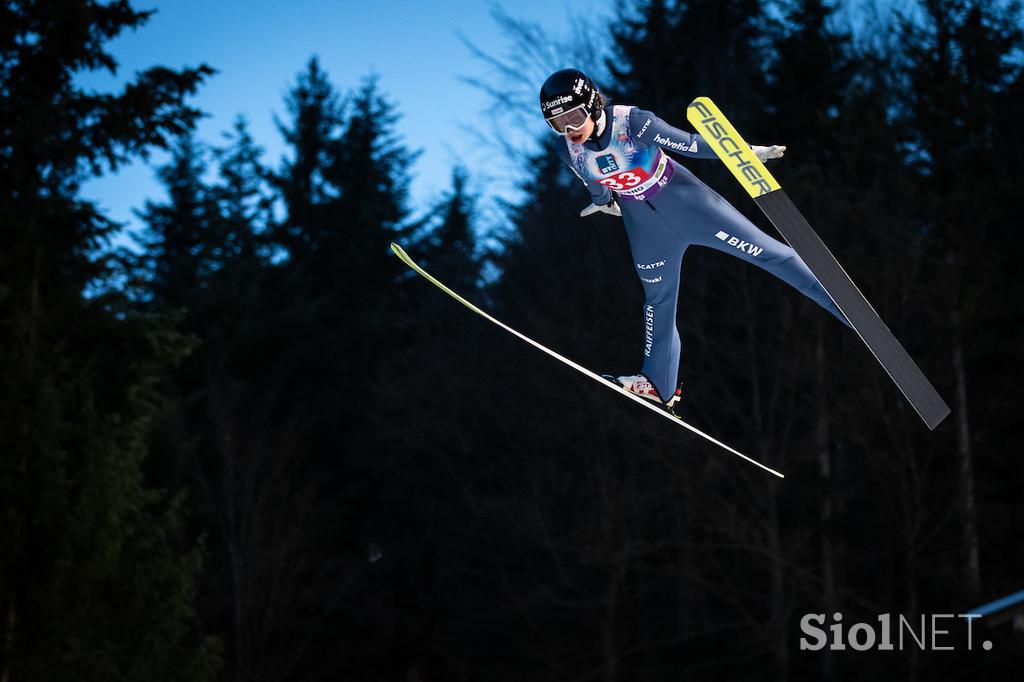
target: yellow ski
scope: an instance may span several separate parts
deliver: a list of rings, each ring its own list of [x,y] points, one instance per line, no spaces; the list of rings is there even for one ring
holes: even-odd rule
[[[660,408],[650,401],[640,397],[604,379],[600,375],[553,351],[503,323],[468,301],[431,275],[411,259],[407,253],[397,243],[391,243],[391,249],[403,262],[432,284],[469,309],[522,340],[606,387],[615,391],[717,445],[735,455],[776,476],[783,478],[783,474],[760,463],[687,423],[678,417]]]
[[[687,118],[726,165],[789,244],[805,263],[866,345],[928,427],[933,430],[950,412],[949,407],[853,282],[817,234],[781,188],[779,184],[715,104],[708,97],[698,97],[688,107]]]

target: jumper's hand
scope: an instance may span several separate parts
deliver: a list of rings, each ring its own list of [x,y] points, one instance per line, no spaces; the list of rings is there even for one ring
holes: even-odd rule
[[[621,216],[621,212],[614,199],[607,204],[599,205],[591,204],[580,212],[580,217],[586,217],[598,212],[603,212],[615,216]]]
[[[757,158],[762,162],[769,159],[775,159],[783,157],[784,153],[786,150],[786,146],[782,145],[778,145],[762,146],[752,145],[751,148]]]

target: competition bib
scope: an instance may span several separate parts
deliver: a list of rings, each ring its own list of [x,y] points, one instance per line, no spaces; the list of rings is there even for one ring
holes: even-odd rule
[[[633,200],[645,200],[654,196],[671,178],[674,171],[669,159],[658,146],[640,146],[632,139],[629,124],[629,112],[631,107],[617,105],[612,108],[611,125],[611,139],[608,147],[598,151],[591,151],[583,146],[567,143],[574,170],[583,178],[596,182],[611,189],[619,198]]]

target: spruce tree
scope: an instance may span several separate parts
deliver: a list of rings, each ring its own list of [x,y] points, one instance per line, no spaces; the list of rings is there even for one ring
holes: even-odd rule
[[[147,255],[153,260],[153,277],[152,292],[155,304],[172,309],[190,307],[194,304],[215,263],[212,243],[218,241],[213,232],[218,221],[217,206],[202,176],[206,169],[206,148],[189,132],[177,139],[171,155],[171,160],[157,172],[168,196],[166,204],[147,200],[139,216],[149,227]]]
[[[685,108],[696,95],[709,95],[727,112],[737,125],[746,120],[759,102],[756,85],[762,80],[763,49],[759,39],[763,22],[763,9],[761,0],[687,0],[676,2],[661,0],[637,0],[620,8],[619,19],[612,31],[612,54],[605,60],[614,80],[610,89],[613,95],[625,97],[630,104],[637,104],[661,114],[669,123],[678,125],[685,120]]]
[[[342,105],[340,97],[316,57],[312,57],[287,94],[285,102],[289,117],[287,122],[278,120],[277,125],[290,150],[290,158],[283,161],[282,168],[274,177],[284,202],[287,216],[277,230],[276,239],[293,260],[301,261],[330,235],[329,220],[325,207],[334,192],[324,176],[342,123]]]
[[[458,292],[471,292],[477,285],[479,257],[476,252],[476,237],[473,226],[476,199],[467,186],[469,174],[465,168],[456,167],[452,173],[450,190],[442,200],[436,203],[426,221],[424,228],[427,232],[416,245],[416,251],[420,260],[434,275]]]
[[[287,360],[296,321],[303,322],[302,289],[284,288],[274,261],[272,202],[261,154],[243,119],[236,119],[223,147],[215,148],[216,178],[207,182],[208,169],[193,140],[183,139],[159,174],[169,195],[166,203],[149,202],[145,213],[153,247],[152,299],[164,311],[171,305],[194,344],[191,354],[166,379],[164,391],[172,398],[154,428],[152,437],[162,471],[177,475],[170,480],[189,483],[192,516],[207,532],[209,558],[201,585],[203,625],[224,636],[227,673],[236,679],[278,679],[302,659],[314,625],[302,620],[320,593],[318,587],[298,589],[323,560],[305,530],[322,507],[317,491],[320,475],[309,467],[308,431],[303,427],[303,408],[280,396],[283,376],[301,383]],[[167,275],[182,272],[191,276],[169,281]],[[160,295],[163,290],[176,293],[175,299]]]
[[[990,355],[1018,345],[1012,341],[990,345],[979,343],[979,334],[996,320],[1003,329],[1020,329],[1020,313],[1002,304],[1006,292],[1019,290],[1012,251],[990,248],[1013,235],[1019,219],[1007,198],[1021,195],[1020,162],[995,150],[1006,149],[1020,133],[1000,112],[1021,109],[1021,81],[1020,46],[1024,40],[1020,3],[965,0],[921,2],[919,19],[903,19],[900,30],[907,99],[898,121],[905,127],[907,158],[916,181],[915,206],[918,211],[918,228],[928,247],[927,271],[933,286],[917,295],[937,300],[929,325],[943,331],[943,343],[934,349],[947,369],[945,380],[953,411],[951,419],[956,434],[955,467],[948,472],[958,503],[958,521],[962,563],[958,575],[964,596],[976,599],[983,587],[981,522],[975,489],[979,465],[986,466],[986,453],[995,451],[978,439],[977,418],[1006,404],[1002,398],[992,399],[997,385],[1013,391],[1016,381],[1007,382]],[[975,391],[977,384],[990,386],[987,391]]]
[[[218,206],[220,221],[220,249],[215,258],[223,264],[249,259],[259,254],[267,255],[266,246],[273,220],[272,211],[274,197],[268,186],[270,172],[262,162],[263,150],[251,136],[246,119],[240,116],[235,119],[231,131],[224,134],[225,144],[214,149],[214,155],[218,163],[218,180],[211,189],[211,196]]]
[[[212,70],[204,66],[175,70],[159,66],[142,72],[117,93],[86,91],[76,85],[75,75],[94,69],[116,70],[116,63],[103,46],[123,31],[141,27],[151,13],[134,11],[127,2],[63,2],[59,9],[35,3],[6,3],[0,11],[0,91],[0,218],[5,238],[0,254],[0,443],[0,631],[0,680],[212,679],[217,667],[216,646],[193,630],[193,588],[201,551],[182,534],[180,509],[164,495],[145,486],[141,472],[146,455],[145,434],[160,401],[155,388],[163,368],[181,356],[186,346],[165,320],[148,314],[116,290],[113,269],[98,253],[118,227],[78,194],[82,179],[138,157],[191,127],[199,113],[185,102]]]

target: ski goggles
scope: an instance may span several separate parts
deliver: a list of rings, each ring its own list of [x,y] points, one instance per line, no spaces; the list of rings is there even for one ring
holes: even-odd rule
[[[563,134],[569,129],[577,130],[584,125],[589,115],[585,104],[580,104],[572,109],[545,119],[551,128],[558,134]]]

